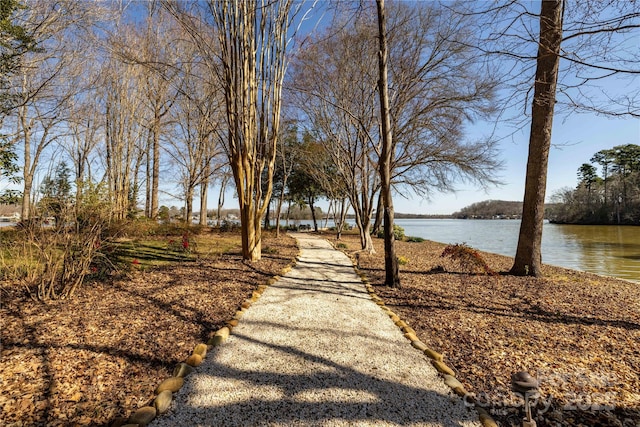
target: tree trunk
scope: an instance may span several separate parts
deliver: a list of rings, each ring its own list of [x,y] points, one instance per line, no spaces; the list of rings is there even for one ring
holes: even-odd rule
[[[26,110],[26,106],[19,107],[19,125],[22,131],[24,140],[23,163],[23,193],[21,209],[21,218],[23,222],[31,219],[31,194],[33,175],[31,172],[32,163],[31,156],[31,137],[30,128],[27,123]],[[22,80],[26,82],[26,74]],[[27,84],[23,81],[23,87]]]
[[[388,56],[386,34],[386,24],[384,0],[377,0],[379,43],[379,90],[382,124],[382,148],[379,163],[379,168],[381,180],[381,194],[384,211],[384,235],[385,257],[385,285],[395,288],[400,288],[398,265],[395,249],[394,224],[394,211],[391,190],[391,156],[393,152],[393,140],[391,126],[389,106],[387,72],[387,60]]]
[[[281,191],[280,195],[278,199],[276,210],[276,238],[278,238],[280,234],[280,224],[282,209],[282,205],[284,201],[284,191]]]
[[[207,226],[207,215],[208,189],[209,179],[205,178],[200,185],[200,215],[199,224],[203,226]]]
[[[186,191],[185,198],[185,216],[184,214],[185,225],[190,226],[192,222],[193,208],[193,187],[191,187]]]
[[[241,203],[240,207],[241,221],[241,238],[243,243],[242,247],[243,259],[250,261],[259,261],[261,258],[261,228],[260,219],[256,218],[253,206],[249,203]]]
[[[541,247],[548,159],[551,140],[558,69],[560,59],[559,55],[562,38],[563,8],[563,0],[548,0],[542,2],[540,21],[540,41],[537,58],[537,63],[532,110],[532,115],[523,209],[523,214],[514,264],[511,269],[511,274],[540,276],[542,263],[541,258]]]
[[[264,228],[268,230],[270,227],[270,221],[271,207],[271,203],[267,203],[265,215],[264,220]]]
[[[309,198],[308,202],[311,212],[314,229],[315,232],[318,232],[317,220],[314,203],[314,198],[312,197],[310,198]]]
[[[152,148],[153,158],[152,176],[151,195],[150,217],[153,219],[157,219],[159,210],[159,180],[160,158],[160,120],[159,113],[156,108],[153,127],[153,134]]]
[[[379,195],[376,209],[376,213],[374,223],[372,229],[372,234],[376,236],[379,232],[383,222],[383,214],[384,208],[382,190]]]

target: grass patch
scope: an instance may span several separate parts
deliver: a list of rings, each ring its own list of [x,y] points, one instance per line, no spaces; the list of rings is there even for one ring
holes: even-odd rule
[[[145,270],[181,262],[192,262],[198,259],[215,259],[225,253],[232,251],[240,246],[240,236],[226,233],[225,235],[209,233],[205,233],[195,236],[187,236],[188,247],[183,247],[184,235],[151,236],[146,238],[130,239],[123,239],[114,244],[112,254],[109,258],[116,264],[122,266],[132,266],[137,269]]]

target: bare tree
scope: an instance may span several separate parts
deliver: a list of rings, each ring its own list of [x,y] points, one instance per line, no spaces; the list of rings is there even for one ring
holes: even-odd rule
[[[102,117],[100,117],[98,109],[94,102],[78,102],[71,105],[71,116],[68,122],[70,137],[64,144],[66,150],[69,157],[73,163],[75,175],[75,186],[76,190],[75,201],[76,206],[79,208],[86,182],[93,182],[92,170],[93,158],[96,154],[95,152],[100,140],[104,138]]]
[[[242,250],[244,259],[255,261],[261,259],[261,219],[270,200],[277,143],[280,133],[281,94],[286,64],[287,31],[291,20],[292,1],[286,0],[275,3],[262,0],[258,1],[228,2],[213,1],[209,3],[211,13],[217,27],[221,51],[222,77],[227,115],[228,137],[226,149],[234,176],[239,201],[242,229]],[[266,192],[261,182],[263,178],[267,180]]]
[[[210,88],[203,86],[195,67],[195,62],[184,64],[184,70],[180,91],[181,95],[177,98],[172,113],[172,120],[174,131],[169,134],[169,140],[167,146],[167,152],[177,166],[185,202],[185,220],[189,220],[193,212],[193,200],[196,188],[205,184],[204,189],[212,173],[211,162],[220,152],[216,145],[215,134],[219,129],[215,119],[220,112],[215,95]],[[206,206],[204,211],[206,216]]]
[[[289,123],[278,143],[276,165],[274,175],[274,187],[273,194],[277,196],[276,205],[276,237],[280,236],[280,223],[282,212],[282,208],[286,195],[287,184],[290,177],[296,164],[300,159],[300,154],[297,146],[298,138],[298,126]]]
[[[138,113],[143,107],[143,95],[140,91],[140,69],[134,64],[125,64],[113,57],[105,66],[103,73],[105,91],[103,97],[105,125],[105,149],[104,166],[110,195],[113,208],[112,212],[115,219],[122,220],[135,208],[135,201],[131,197],[137,190],[133,184],[134,178],[134,171],[138,168],[145,153],[144,144],[145,127]]]
[[[154,219],[158,217],[161,155],[161,138],[166,117],[174,103],[176,82],[177,75],[180,70],[176,63],[180,61],[183,53],[179,47],[184,45],[180,42],[180,35],[174,27],[162,9],[149,10],[144,31],[140,36],[139,50],[135,51],[126,50],[126,56],[142,66],[143,82],[145,90],[145,104],[149,113],[148,127],[148,136],[146,150],[146,179],[147,187],[145,203],[145,213],[147,217]]]
[[[379,75],[378,90],[380,98],[382,143],[379,165],[379,171],[381,179],[381,197],[383,201],[384,217],[385,273],[385,285],[393,287],[400,287],[400,281],[398,267],[398,261],[395,250],[394,223],[394,213],[391,183],[391,168],[393,147],[393,137],[391,125],[389,96],[387,63],[388,57],[386,20],[384,0],[376,0],[378,19],[378,33],[380,50],[378,55],[379,63]]]
[[[374,251],[370,234],[371,216],[375,204],[373,200],[379,189],[379,176],[377,172],[378,153],[380,142],[376,89],[377,75],[376,57],[377,47],[373,42],[374,21],[367,15],[359,15],[346,32],[347,23],[338,20],[315,40],[310,37],[292,61],[291,85],[293,101],[303,114],[300,123],[307,127],[335,167],[314,167],[315,173],[333,174],[342,181],[354,213],[362,250],[369,252]],[[330,181],[328,177],[319,181]]]
[[[22,218],[26,220],[32,216],[31,199],[35,176],[42,158],[55,141],[60,139],[67,131],[60,125],[67,118],[69,102],[79,89],[73,85],[75,78],[81,71],[86,62],[80,54],[82,47],[82,38],[78,35],[87,28],[96,17],[95,11],[85,5],[70,1],[61,1],[54,4],[47,1],[33,1],[24,11],[20,19],[28,33],[33,35],[35,50],[21,56],[20,73],[14,76],[14,98],[20,102],[15,114],[16,131],[14,135],[14,143],[21,141],[23,145],[23,177]]]
[[[496,84],[493,78],[486,76],[481,58],[467,45],[476,37],[467,18],[458,16],[440,5],[422,3],[414,5],[400,3],[386,9],[389,18],[388,43],[389,54],[388,69],[390,128],[393,135],[391,146],[390,181],[393,188],[408,187],[418,194],[428,196],[432,191],[453,190],[456,180],[463,179],[486,187],[497,182],[496,171],[500,164],[496,155],[496,142],[490,139],[468,140],[463,132],[465,124],[477,118],[485,118],[493,113],[492,103]],[[311,128],[320,133],[335,162],[337,171],[354,171],[343,175],[361,234],[364,249],[368,248],[369,219],[380,184],[378,176],[381,147],[380,142],[382,126],[377,88],[378,78],[376,60],[380,47],[372,35],[378,33],[372,14],[365,10],[349,25],[339,20],[316,40],[309,39],[293,63],[294,88],[300,99],[297,103],[304,112]],[[363,170],[371,174],[370,182],[361,179]],[[358,217],[365,219],[368,223],[359,223]]]

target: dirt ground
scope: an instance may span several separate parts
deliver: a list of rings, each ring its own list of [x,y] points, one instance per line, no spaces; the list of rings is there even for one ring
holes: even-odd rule
[[[203,342],[227,321],[256,287],[281,271],[299,253],[294,240],[287,236],[279,239],[267,238],[263,246],[268,248],[261,261],[254,264],[242,262],[239,248],[214,260],[190,262],[132,274],[127,278],[108,283],[89,283],[71,300],[44,304],[30,300],[22,289],[6,286],[1,289],[0,426],[106,426],[119,417],[126,417],[134,410],[149,403],[154,396],[154,388],[172,373],[174,366],[188,357],[196,344]]]
[[[545,278],[515,277],[504,274],[512,265],[512,258],[480,252],[489,267],[499,274],[470,273],[447,257],[441,257],[445,245],[426,241],[419,243],[397,242],[397,253],[408,262],[400,267],[401,289],[384,287],[384,247],[381,239],[374,239],[376,255],[360,255],[360,266],[387,305],[417,331],[418,337],[432,348],[444,354],[446,363],[455,369],[458,378],[494,416],[502,425],[520,425],[523,405],[511,391],[511,374],[524,370],[539,379],[541,394],[536,412],[538,426],[640,426],[640,284],[545,265]],[[359,249],[356,236],[345,236],[339,243],[346,244],[352,254]]]

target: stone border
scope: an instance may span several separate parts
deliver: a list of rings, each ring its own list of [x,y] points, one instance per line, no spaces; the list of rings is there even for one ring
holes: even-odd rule
[[[175,366],[172,376],[162,381],[153,392],[155,396],[149,405],[138,408],[128,418],[120,417],[113,421],[110,427],[145,427],[158,416],[166,413],[169,409],[174,393],[180,390],[184,384],[184,379],[203,362],[209,350],[225,343],[234,327],[238,325],[245,312],[259,299],[267,288],[275,283],[296,265],[301,252],[298,245],[298,253],[294,259],[275,276],[268,279],[265,283],[258,286],[252,293],[251,297],[242,302],[240,306],[232,318],[225,322],[225,326],[220,329],[205,343],[200,343],[195,346],[190,356],[186,358],[184,362],[180,362]]]
[[[429,358],[431,363],[440,374],[444,380],[445,384],[450,387],[454,394],[464,399],[465,404],[471,403],[478,414],[479,420],[483,427],[498,427],[497,423],[485,409],[477,405],[477,401],[473,395],[465,389],[461,382],[456,378],[456,374],[454,370],[444,363],[444,358],[442,354],[430,348],[420,340],[415,331],[395,313],[385,305],[384,301],[376,294],[374,289],[365,273],[360,270],[359,261],[358,256],[353,256],[345,251],[336,247],[330,240],[327,240],[335,249],[341,251],[351,259],[355,271],[362,281],[373,302],[377,304],[391,319],[394,323],[401,331],[406,339],[410,341],[411,345]]]

